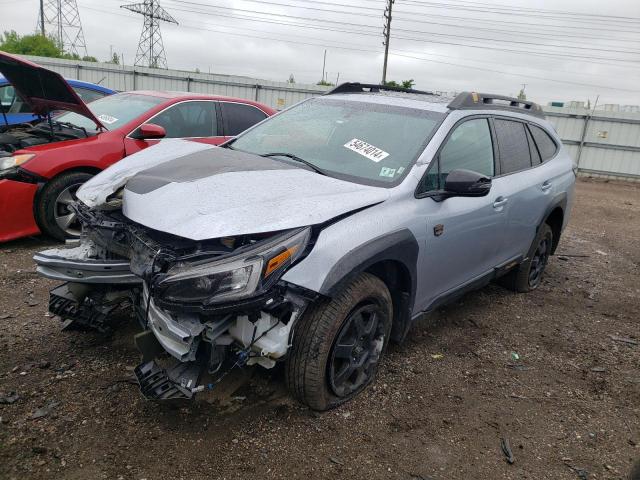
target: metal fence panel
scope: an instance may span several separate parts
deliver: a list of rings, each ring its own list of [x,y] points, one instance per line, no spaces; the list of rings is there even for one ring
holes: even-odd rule
[[[544,107],[548,120],[553,124],[568,150],[578,165],[581,172],[588,174],[597,174],[632,179],[640,179],[640,112],[624,112],[605,110],[592,110],[576,107]]]
[[[331,88],[323,86],[270,81],[240,76],[200,73],[175,70],[162,70],[140,67],[122,66],[108,63],[90,62],[43,57],[25,56],[27,59],[60,73],[65,77],[100,84],[119,91],[132,90],[159,90],[182,91],[220,95],[255,100],[277,109],[282,109],[292,105],[306,98],[324,93]]]
[[[240,76],[156,69],[41,57],[25,57],[67,77],[97,83],[118,90],[173,90],[222,95],[255,100],[277,109],[283,109],[307,98],[326,92],[330,87],[270,81]],[[582,172],[616,176],[640,180],[640,112],[627,111],[622,112],[609,109],[591,111],[578,105],[563,107],[543,107],[548,119],[555,127]]]

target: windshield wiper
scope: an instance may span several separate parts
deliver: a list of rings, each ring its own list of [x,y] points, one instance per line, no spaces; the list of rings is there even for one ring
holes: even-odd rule
[[[265,157],[275,157],[279,156],[288,158],[303,164],[307,166],[315,172],[322,175],[328,176],[327,172],[308,161],[297,156],[297,155],[285,152],[274,152],[272,153],[261,154],[260,156]]]
[[[88,131],[84,128],[69,122],[62,122],[54,120],[48,122],[48,125],[44,126],[43,125],[44,122],[37,125],[35,128],[46,129],[50,130],[53,135],[53,125],[57,126],[64,127],[74,130],[78,130],[82,131],[85,136],[85,138],[89,137]]]
[[[56,125],[60,125],[71,129],[79,130],[83,132],[86,138],[89,136],[86,129],[83,127],[74,124],[69,122],[65,122],[55,121],[54,119],[53,123]]]

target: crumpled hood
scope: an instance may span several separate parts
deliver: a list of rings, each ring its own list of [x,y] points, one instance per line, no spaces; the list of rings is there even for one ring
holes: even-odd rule
[[[34,63],[4,52],[0,52],[0,72],[13,86],[25,102],[29,104],[35,114],[44,115],[50,112],[58,110],[72,111],[91,119],[99,127],[104,127],[78,95],[60,74],[44,68]]]
[[[110,175],[124,185],[123,212],[129,219],[150,228],[195,240],[275,231],[322,223],[342,214],[386,200],[390,192],[384,188],[367,186],[327,177],[286,162],[222,148],[176,140],[166,147],[174,152],[173,159],[168,159],[160,145],[150,148],[115,165],[120,171]],[[78,197],[89,205],[106,196],[108,190],[118,190],[107,186],[101,175],[109,175],[110,168],[83,186],[78,192]],[[180,149],[180,141],[190,152],[176,156]],[[152,157],[161,157],[154,166],[150,165]],[[124,163],[131,159],[128,175]],[[145,154],[142,160],[134,157]]]

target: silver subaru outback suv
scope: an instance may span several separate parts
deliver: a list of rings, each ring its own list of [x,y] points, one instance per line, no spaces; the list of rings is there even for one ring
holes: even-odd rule
[[[257,125],[220,147],[180,140],[166,140],[120,162],[90,180],[79,191],[75,210],[84,230],[77,245],[40,252],[35,257],[40,275],[66,282],[51,291],[50,310],[69,325],[109,330],[133,316],[143,329],[135,338],[143,360],[135,371],[142,393],[149,399],[191,398],[198,392],[213,388],[232,369],[255,364],[270,369],[283,361],[286,381],[293,395],[313,409],[326,410],[349,400],[372,382],[388,343],[405,339],[413,322],[427,312],[495,279],[522,293],[537,288],[550,255],[555,251],[571,210],[575,178],[571,159],[537,104],[512,98],[465,92],[452,99],[420,91],[347,83],[322,96],[309,99]]]

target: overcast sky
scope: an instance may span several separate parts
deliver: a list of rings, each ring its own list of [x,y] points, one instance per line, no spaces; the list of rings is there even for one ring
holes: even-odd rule
[[[515,95],[525,83],[527,98],[543,103],[553,100],[594,100],[600,94],[599,103],[640,104],[640,0],[396,0],[393,9],[392,35],[387,79],[403,80],[413,78],[420,89],[444,91],[476,90]],[[382,35],[385,0],[161,0],[162,5],[180,24],[162,24],[162,32],[169,68],[207,71],[285,81],[292,73],[298,83],[316,83],[322,76],[323,54],[327,49],[326,71],[328,81],[357,81],[378,83],[381,78],[383,56]],[[124,55],[125,63],[130,64],[134,61],[143,18],[118,6],[134,0],[77,0],[89,54],[103,60],[108,58],[111,49]],[[22,34],[34,31],[38,14],[38,0],[0,0],[0,30],[15,30]]]

